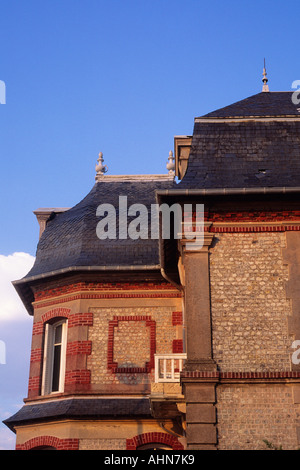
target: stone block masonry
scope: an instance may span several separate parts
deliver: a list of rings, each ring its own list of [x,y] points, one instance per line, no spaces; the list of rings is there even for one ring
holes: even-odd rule
[[[218,450],[267,450],[265,439],[277,447],[282,446],[283,450],[295,450],[300,447],[297,436],[297,425],[299,425],[299,405],[294,405],[293,396],[293,386],[280,384],[255,385],[222,385],[217,387],[218,438]]]

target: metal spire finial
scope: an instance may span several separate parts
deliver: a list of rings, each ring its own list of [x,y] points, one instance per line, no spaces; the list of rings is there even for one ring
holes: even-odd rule
[[[263,86],[262,91],[265,92],[269,92],[268,80],[266,71],[266,67],[265,58],[264,60],[263,77]]]
[[[96,171],[96,175],[95,179],[97,180],[98,178],[103,176],[108,170],[108,169],[107,165],[103,165],[104,160],[103,157],[103,153],[101,152],[100,151],[99,155],[95,169]]]

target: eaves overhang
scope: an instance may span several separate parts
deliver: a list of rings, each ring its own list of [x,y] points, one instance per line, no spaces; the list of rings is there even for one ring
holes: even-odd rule
[[[182,189],[160,190],[156,190],[156,201],[158,205],[165,203],[169,200],[171,204],[178,200],[185,201],[200,197],[202,202],[210,198],[230,198],[235,197],[240,198],[244,196],[256,198],[266,196],[268,197],[290,195],[300,195],[300,186],[295,187],[270,187],[248,188],[214,188],[204,189],[190,188]],[[161,238],[161,229],[160,227],[159,248],[159,256],[161,273],[164,278],[176,286],[178,289],[183,290],[178,269],[178,256],[177,239],[171,239],[166,240]]]
[[[49,281],[52,279],[70,274],[83,273],[87,274],[88,273],[118,273],[122,272],[124,273],[156,272],[160,273],[160,265],[127,265],[129,266],[122,265],[118,266],[72,266],[41,274],[26,277],[12,282],[12,283],[24,305],[27,311],[31,315],[33,315],[33,309],[34,295],[31,285],[45,281]]]

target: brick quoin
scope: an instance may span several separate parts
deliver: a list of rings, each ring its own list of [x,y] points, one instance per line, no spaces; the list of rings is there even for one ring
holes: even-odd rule
[[[74,341],[76,342],[71,342],[67,344],[67,348],[66,355],[69,356],[81,354],[84,354],[91,355],[92,343],[91,341]]]
[[[16,445],[16,450],[30,450],[35,448],[46,447],[51,447],[57,450],[79,450],[79,439],[60,439],[56,437],[52,436],[42,436],[27,440],[24,444],[20,444]]]
[[[42,360],[42,356],[43,352],[41,348],[39,348],[31,350],[30,363],[39,362],[43,361]]]
[[[68,327],[71,328],[77,326],[93,326],[93,313],[89,312],[85,313],[75,313],[69,316]]]
[[[175,311],[173,312],[172,313],[172,325],[174,326],[178,325],[182,325],[183,323],[183,316],[181,311]]]
[[[84,369],[82,370],[75,370],[67,371],[65,374],[65,385],[82,384],[86,385],[91,383],[91,371],[89,370]]]
[[[40,385],[41,377],[39,376],[33,376],[35,377],[30,377],[28,383],[28,396],[31,392],[35,392],[36,395],[38,395],[40,389]]]
[[[183,340],[181,339],[174,339],[172,343],[172,352],[175,353],[183,353]]]
[[[135,450],[139,447],[143,445],[150,444],[159,444],[168,446],[172,448],[172,450],[183,450],[184,446],[180,443],[176,437],[169,434],[164,433],[160,432],[151,432],[147,433],[141,434],[126,440],[126,450]]]

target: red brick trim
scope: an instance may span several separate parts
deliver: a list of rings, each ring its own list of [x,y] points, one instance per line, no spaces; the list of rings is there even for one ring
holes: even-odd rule
[[[175,353],[183,353],[183,340],[181,339],[174,339],[172,343],[172,352]]]
[[[75,341],[73,342],[67,343],[67,347],[66,354],[68,356],[83,354],[91,355],[92,343],[91,341]]]
[[[174,450],[183,450],[184,446],[180,443],[176,437],[166,433],[160,432],[151,432],[147,433],[141,434],[126,440],[126,450],[135,450],[139,447],[143,445],[150,444],[162,444],[170,447]]]
[[[78,384],[90,384],[91,382],[91,371],[86,369],[81,369],[83,370],[76,370],[66,371],[65,376],[65,385]]]
[[[205,378],[228,379],[275,379],[296,378],[300,378],[300,371],[285,371],[263,372],[230,372],[208,371],[185,371],[181,373],[181,377],[186,378]]]
[[[34,335],[43,334],[44,332],[44,324],[48,321],[52,319],[61,317],[68,318],[68,329],[77,326],[93,326],[93,312],[83,313],[75,313],[71,314],[70,309],[58,308],[45,313],[42,317],[42,320],[35,323],[34,322],[32,334]]]
[[[43,323],[45,323],[54,318],[59,317],[69,318],[69,317],[71,310],[67,308],[63,308],[59,307],[60,308],[55,308],[43,314],[41,319]]]
[[[170,284],[166,282],[157,283],[151,282],[122,283],[117,282],[115,283],[87,282],[76,282],[78,283],[69,284],[62,286],[50,289],[39,291],[35,293],[35,301],[43,300],[47,298],[57,297],[59,296],[86,291],[92,292],[107,291],[119,291],[116,294],[121,291],[138,291],[136,290],[145,291],[149,291],[162,290],[167,291],[174,290],[174,287]]]
[[[291,210],[287,211],[279,210],[257,210],[255,211],[251,210],[248,211],[221,211],[217,212],[211,211],[205,211],[204,216],[204,220],[210,222],[275,222],[279,223],[284,222],[300,222],[300,210]],[[187,213],[185,220],[190,222],[192,220],[196,220],[196,213],[194,212],[192,213]]]
[[[212,226],[209,232],[216,233],[240,233],[261,232],[275,232],[296,231],[300,231],[300,225],[262,225],[248,225],[246,226]]]
[[[31,349],[30,363],[39,362],[43,361],[42,360],[42,356],[43,352],[41,348]]]
[[[93,314],[92,312],[88,312],[86,313],[75,313],[69,316],[68,327],[69,328],[79,326],[93,326]]]
[[[181,311],[175,311],[173,312],[172,313],[172,325],[174,326],[178,325],[182,325],[183,323],[183,316]]]
[[[107,365],[108,369],[112,370],[113,373],[150,373],[154,366],[154,355],[156,351],[156,322],[152,320],[150,316],[114,316],[112,321],[109,322],[108,335],[108,342]],[[120,321],[142,321],[146,322],[146,327],[150,327],[150,361],[145,363],[145,367],[118,367],[118,363],[113,361],[114,332],[114,328],[117,327]]]
[[[39,394],[40,388],[40,383],[41,377],[39,376],[32,376],[34,377],[30,377],[28,383],[28,396],[33,393],[30,392],[36,392],[37,396]]]
[[[57,450],[79,450],[79,439],[60,439],[56,437],[52,436],[41,436],[39,437],[33,438],[27,441],[23,444],[16,444],[16,450],[29,450],[40,447],[51,447]]]
[[[41,321],[39,321],[33,324],[32,335],[38,335],[43,334],[44,330],[44,323]]]

